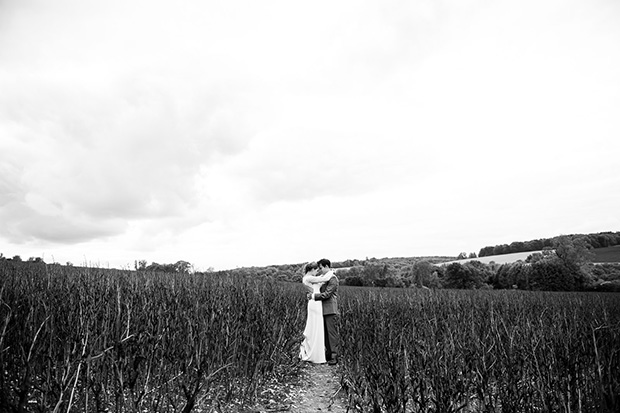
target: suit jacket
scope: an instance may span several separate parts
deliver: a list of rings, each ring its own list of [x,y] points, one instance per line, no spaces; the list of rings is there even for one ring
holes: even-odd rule
[[[323,311],[323,315],[339,314],[338,305],[338,291],[339,281],[335,274],[330,271],[333,275],[329,280],[329,281],[322,285],[320,289],[320,293],[314,295],[314,299],[318,301],[322,301]]]

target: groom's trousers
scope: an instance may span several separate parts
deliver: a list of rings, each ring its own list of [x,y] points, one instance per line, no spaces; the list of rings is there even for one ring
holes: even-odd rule
[[[326,359],[329,360],[333,358],[338,356],[339,352],[339,335],[337,325],[337,314],[329,314],[323,316],[324,320],[324,335],[326,351]]]

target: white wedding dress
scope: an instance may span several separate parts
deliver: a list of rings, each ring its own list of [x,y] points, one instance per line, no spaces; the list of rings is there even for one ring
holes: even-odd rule
[[[304,331],[304,339],[300,347],[300,354],[299,356],[302,361],[307,361],[315,363],[326,363],[325,353],[324,332],[323,315],[322,302],[310,299],[307,305],[307,319]],[[304,276],[302,281],[304,285],[311,289],[313,294],[320,293],[320,288],[322,284],[330,279],[334,274],[327,276],[314,276],[308,275]]]

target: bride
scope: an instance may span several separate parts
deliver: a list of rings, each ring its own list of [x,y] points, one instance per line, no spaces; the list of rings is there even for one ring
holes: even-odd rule
[[[315,363],[326,363],[325,352],[323,313],[322,302],[309,299],[307,306],[307,316],[306,325],[304,331],[304,339],[300,347],[300,352],[299,356],[302,361],[309,361]],[[315,293],[320,293],[320,289],[321,285],[329,280],[334,275],[324,276],[318,276],[318,264],[315,262],[309,262],[304,267],[304,275],[302,281],[308,292]]]

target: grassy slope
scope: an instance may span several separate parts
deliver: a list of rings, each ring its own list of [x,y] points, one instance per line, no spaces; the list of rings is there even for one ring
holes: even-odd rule
[[[441,264],[449,264],[455,262],[461,263],[465,263],[471,261],[478,261],[483,263],[487,263],[494,262],[498,264],[510,263],[515,262],[520,260],[525,261],[529,255],[541,251],[532,251],[528,252],[523,252],[490,256],[452,261],[445,262]]]
[[[521,260],[525,261],[529,255],[539,251],[532,251],[528,252],[524,252],[491,256],[487,256],[478,258],[460,260],[456,261],[449,261],[442,264],[447,264],[454,262],[464,263],[470,261],[479,261],[485,263],[494,262],[500,264],[516,262],[516,261]],[[594,256],[593,261],[595,263],[616,263],[620,262],[620,246],[614,246],[610,247],[593,249]]]
[[[594,249],[593,251],[595,255],[593,262],[600,263],[607,263],[616,262],[614,263],[620,262],[620,245],[616,246]]]

